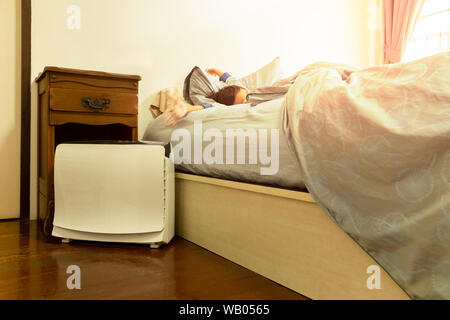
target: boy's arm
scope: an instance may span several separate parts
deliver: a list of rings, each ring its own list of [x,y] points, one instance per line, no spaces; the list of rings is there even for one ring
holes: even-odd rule
[[[210,68],[205,71],[208,73],[214,76],[218,76],[220,81],[225,82],[230,78],[234,78],[227,72],[224,72],[219,69],[215,68]]]
[[[232,76],[227,72],[223,72],[219,69],[215,68],[210,68],[206,70],[209,74],[214,76],[218,76],[220,81],[227,83],[229,85],[236,85],[245,88],[245,87],[242,82],[238,79]]]
[[[163,116],[165,120],[166,125],[170,125],[175,126],[178,121],[185,117],[188,113],[205,109],[205,106],[201,105],[192,105],[186,102],[182,99],[176,99],[170,96],[169,95],[169,100],[173,101],[175,105],[173,105],[164,111]]]

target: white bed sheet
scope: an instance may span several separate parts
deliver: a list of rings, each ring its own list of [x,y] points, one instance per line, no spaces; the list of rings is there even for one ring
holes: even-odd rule
[[[248,105],[241,105],[225,107],[217,107],[190,113],[174,127],[166,126],[162,115],[151,122],[150,121],[142,140],[151,141],[172,142],[175,151],[181,140],[174,141],[172,136],[175,129],[186,129],[191,138],[191,163],[176,164],[176,168],[182,171],[199,175],[257,184],[293,189],[304,189],[303,177],[300,167],[293,154],[289,149],[282,128],[282,111],[284,98],[263,103],[255,107]],[[216,129],[222,134],[223,154],[223,161],[226,162],[226,152],[233,140],[236,157],[232,164],[206,164],[203,158],[202,163],[194,164],[194,140],[202,137],[209,129]],[[242,129],[240,136],[244,136],[250,132],[255,132],[258,137],[257,147],[250,143],[248,136],[246,142],[245,154],[237,150],[237,139],[226,139],[227,133],[229,129],[234,130]],[[278,147],[273,149],[278,153],[278,157],[270,152],[272,144],[271,135],[278,132]],[[253,150],[255,146],[258,153],[256,164],[249,164],[249,149]],[[259,151],[272,158],[270,163],[264,163],[260,156]],[[267,137],[268,150],[263,148],[259,140]],[[201,141],[202,151],[213,141],[217,140]],[[194,136],[195,123],[198,131],[200,123],[202,127],[201,133]],[[237,157],[244,157],[246,164],[237,164]],[[278,159],[278,169],[275,173],[276,163]],[[275,174],[266,174],[271,171]]]

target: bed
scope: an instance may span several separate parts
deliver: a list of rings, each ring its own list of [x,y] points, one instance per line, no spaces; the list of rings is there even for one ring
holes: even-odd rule
[[[186,153],[190,153],[183,158],[183,150],[173,150],[183,159],[183,163],[177,163],[177,170],[199,175],[265,185],[301,190],[305,189],[300,168],[293,154],[289,149],[281,126],[282,122],[281,113],[283,99],[278,99],[252,107],[248,105],[226,106],[221,106],[191,113],[179,122],[175,128],[165,125],[163,117],[159,117],[149,124],[143,137],[144,140],[168,143],[179,139],[176,133],[187,134],[187,137],[179,137],[180,144],[187,140]],[[212,163],[207,159],[208,147],[212,142],[218,147],[222,164]],[[195,161],[196,140],[200,142],[198,152],[201,156],[201,161]],[[261,148],[261,140],[266,140],[266,148]],[[216,133],[214,137],[208,138],[208,132]],[[237,150],[241,144],[244,152]],[[255,157],[252,165],[250,157]],[[212,157],[217,155],[212,151]],[[272,135],[277,137],[272,139]]]
[[[173,152],[178,160],[176,182],[176,230],[180,236],[313,299],[450,299],[450,91],[448,61],[450,54],[445,53],[404,64],[386,65],[360,70],[327,63],[319,63],[301,70],[284,98],[264,103],[255,107],[243,105],[190,113],[173,132],[163,127],[161,117],[149,124],[143,139],[177,142]],[[279,137],[279,166],[272,174],[264,175],[260,170],[268,161],[246,163],[241,161],[250,159],[252,141],[259,141],[271,129],[280,133],[264,145],[262,155],[268,155],[268,146]],[[229,141],[225,135],[230,128],[255,129],[241,133],[250,147],[241,149],[240,154],[227,165],[202,162],[205,150],[227,153]],[[209,148],[213,141],[220,141],[219,147]],[[210,139],[200,139],[207,129]]]
[[[181,237],[270,279],[307,297],[319,300],[387,300],[408,300],[408,296],[377,263],[325,214],[309,193],[181,173],[176,173],[176,234]],[[368,289],[367,283],[373,272],[368,273],[368,268],[379,267],[381,289]]]
[[[305,187],[301,170],[283,137],[281,108],[284,100],[279,99],[253,107],[246,105],[213,108],[193,113],[178,123],[177,128],[187,130],[193,138],[195,121],[202,121],[204,131],[214,128],[223,133],[224,155],[227,146],[226,129],[253,128],[258,133],[258,129],[277,129],[280,135],[279,144],[279,171],[273,175],[260,175],[260,169],[267,166],[259,162],[255,165],[245,164],[223,165],[200,163],[181,163],[177,165],[176,184],[176,234],[181,237],[247,268],[312,299],[409,299],[405,293],[380,266],[381,290],[370,290],[367,286],[367,268],[379,265],[323,212]],[[143,140],[170,142],[174,129],[165,125],[161,116],[148,125]],[[211,142],[203,140],[202,150]]]

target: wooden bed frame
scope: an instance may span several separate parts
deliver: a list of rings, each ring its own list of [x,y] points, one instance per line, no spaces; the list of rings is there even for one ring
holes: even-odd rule
[[[367,279],[371,276],[367,272],[367,268],[372,265],[378,265],[370,256],[323,212],[309,193],[287,190],[180,173],[176,173],[176,232],[179,236],[276,282],[312,299],[410,299],[407,295],[381,267],[381,289],[367,289]]]

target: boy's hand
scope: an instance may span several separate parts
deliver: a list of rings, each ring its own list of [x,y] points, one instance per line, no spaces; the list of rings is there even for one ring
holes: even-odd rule
[[[213,76],[216,76],[221,77],[223,74],[224,73],[220,70],[216,68],[208,68],[210,69],[206,69],[206,72]]]
[[[189,112],[188,105],[186,102],[179,98],[177,99],[169,95],[168,96],[169,100],[175,104],[173,105],[164,111],[163,116],[165,118],[164,122],[168,125],[175,126],[178,121],[185,117],[188,112]]]

